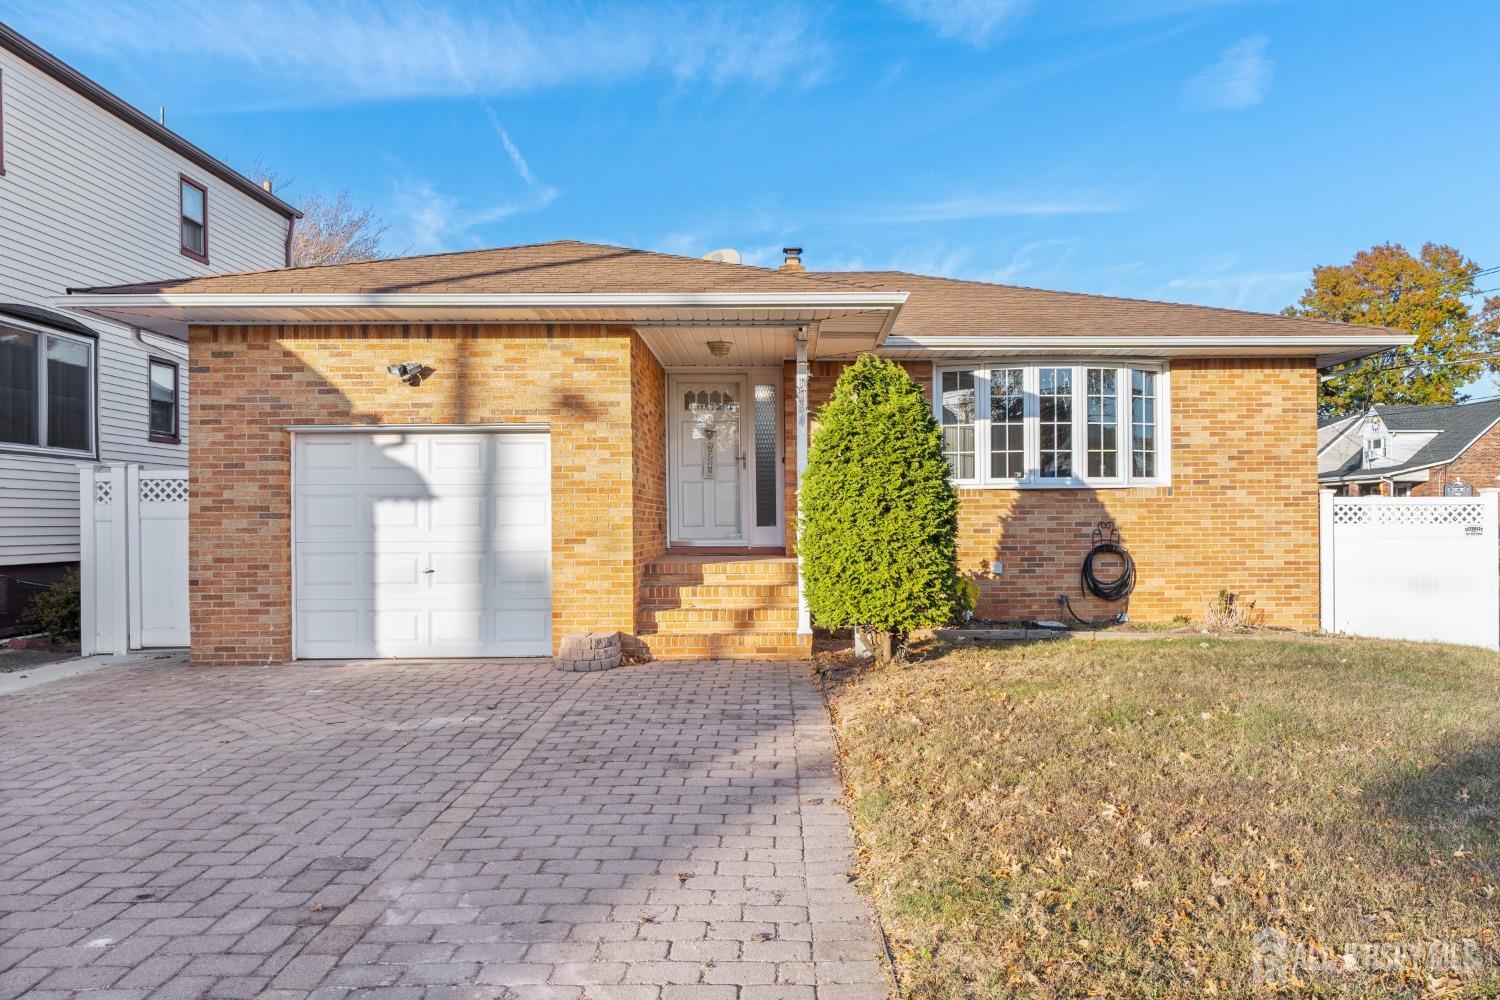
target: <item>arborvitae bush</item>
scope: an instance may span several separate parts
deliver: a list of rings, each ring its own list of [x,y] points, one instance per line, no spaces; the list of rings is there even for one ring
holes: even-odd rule
[[[913,629],[946,623],[953,617],[957,595],[956,557],[957,495],[951,484],[939,426],[921,389],[900,365],[867,354],[842,372],[829,403],[819,413],[800,492],[801,552],[808,605],[815,621],[824,628],[853,627],[867,632],[882,656]]]
[[[59,645],[68,645],[78,642],[80,637],[81,606],[80,583],[77,572],[68,572],[62,580],[50,588],[35,595],[28,604],[22,616],[22,624],[46,632],[53,643]]]

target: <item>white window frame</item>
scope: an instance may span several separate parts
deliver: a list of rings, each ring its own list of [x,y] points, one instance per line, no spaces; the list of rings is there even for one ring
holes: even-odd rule
[[[999,357],[934,363],[932,377],[932,410],[937,422],[942,423],[942,376],[947,371],[972,371],[975,376],[976,411],[974,441],[975,451],[974,478],[950,477],[956,487],[991,489],[1073,489],[1163,487],[1171,486],[1170,441],[1170,363],[1162,361],[1107,358],[1010,358]],[[1017,368],[1024,370],[1024,475],[1020,478],[991,478],[990,371]],[[1046,368],[1072,368],[1072,475],[1067,477],[1041,477],[1040,472],[1040,370]],[[1116,369],[1117,475],[1110,477],[1087,476],[1087,369]],[[1133,476],[1133,416],[1131,371],[1144,370],[1155,374],[1156,475],[1149,477]]]
[[[96,456],[98,443],[98,351],[95,339],[60,331],[44,325],[27,323],[7,317],[0,321],[0,326],[31,334],[40,339],[37,353],[38,439],[45,443],[47,432],[47,364],[45,338],[53,337],[86,346],[89,352],[90,400],[90,418],[88,424],[89,445],[84,449],[55,447],[42,443],[36,446],[0,440],[0,452],[92,458]]]

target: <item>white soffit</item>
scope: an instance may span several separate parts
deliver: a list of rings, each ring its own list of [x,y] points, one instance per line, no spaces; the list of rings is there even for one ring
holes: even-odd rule
[[[1372,333],[1265,336],[1195,335],[1023,336],[970,337],[890,336],[879,351],[883,355],[902,358],[982,358],[1000,355],[1075,355],[1155,358],[1202,357],[1312,357],[1321,368],[1411,344],[1416,340],[1411,335]]]
[[[886,329],[907,293],[867,292],[760,293],[411,294],[318,293],[174,294],[77,293],[56,300],[56,306],[184,339],[188,325],[283,325],[381,323],[614,323],[637,326],[799,327],[838,318],[873,342]]]

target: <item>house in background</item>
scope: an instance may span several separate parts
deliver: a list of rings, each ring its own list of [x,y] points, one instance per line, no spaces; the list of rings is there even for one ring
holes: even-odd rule
[[[0,628],[5,628],[38,585],[52,582],[79,559],[79,466],[96,462],[128,462],[180,467],[187,464],[188,371],[184,346],[178,341],[132,330],[129,325],[59,313],[52,303],[70,287],[172,276],[185,277],[285,266],[297,210],[0,23]]]
[[[1347,495],[1442,496],[1448,488],[1473,490],[1500,485],[1500,399],[1445,406],[1388,406],[1380,403],[1361,413],[1319,421],[1319,485]]]
[[[1078,597],[1079,569],[1100,520],[1114,521],[1139,570],[1129,614],[1146,622],[1196,614],[1224,588],[1258,604],[1273,625],[1312,630],[1320,623],[1316,405],[1318,369],[1412,342],[1394,331],[1219,309],[1037,290],[900,273],[807,272],[795,247],[779,270],[566,240],[562,242],[234,276],[169,279],[76,291],[57,304],[189,343],[196,384],[190,490],[192,655],[195,662],[250,664],[309,658],[550,655],[568,631],[620,632],[634,649],[660,657],[804,657],[811,649],[811,623],[797,596],[796,494],[818,408],[849,361],[868,351],[898,360],[931,397],[959,494],[959,568],[982,573],[977,614],[989,618],[1056,617],[1061,593],[1090,616],[1122,609]]]

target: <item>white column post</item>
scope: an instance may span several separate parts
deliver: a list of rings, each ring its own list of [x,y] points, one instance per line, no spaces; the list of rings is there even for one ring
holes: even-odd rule
[[[807,337],[804,331],[799,332],[796,343],[795,405],[797,509],[794,513],[798,517],[796,529],[798,570],[798,635],[810,635],[812,631],[802,570],[803,560],[800,543],[801,533],[800,505],[801,489],[807,462],[809,444],[808,411],[809,407],[808,396],[810,373],[807,358]]]
[[[1323,489],[1319,491],[1320,597],[1320,629],[1325,632],[1335,632],[1334,549],[1334,526],[1333,515],[1335,492],[1330,489]]]
[[[95,466],[84,465],[79,468],[80,478],[79,504],[80,524],[80,642],[82,655],[87,656],[97,652],[98,624],[97,594],[99,565],[96,543],[97,514],[95,508],[96,503]]]
[[[130,463],[124,466],[126,487],[122,497],[117,498],[116,503],[124,503],[119,509],[125,520],[126,557],[125,561],[127,610],[126,621],[126,644],[129,650],[142,649],[141,639],[143,614],[142,580],[138,563],[140,556],[140,464]]]
[[[106,471],[111,484],[109,543],[112,551],[110,558],[110,599],[111,606],[110,623],[112,630],[109,652],[122,655],[128,652],[128,608],[129,576],[127,485],[127,471],[124,465],[110,465]]]
[[[1500,488],[1486,487],[1478,491],[1483,504],[1485,522],[1483,527],[1487,543],[1491,553],[1489,565],[1496,568],[1500,574],[1500,565],[1495,556],[1497,545],[1500,545]],[[1500,630],[1500,585],[1500,577],[1488,584],[1483,592],[1489,604],[1488,616],[1491,622],[1497,623],[1495,628]],[[1495,642],[1490,648],[1500,648],[1500,632],[1492,632]]]

